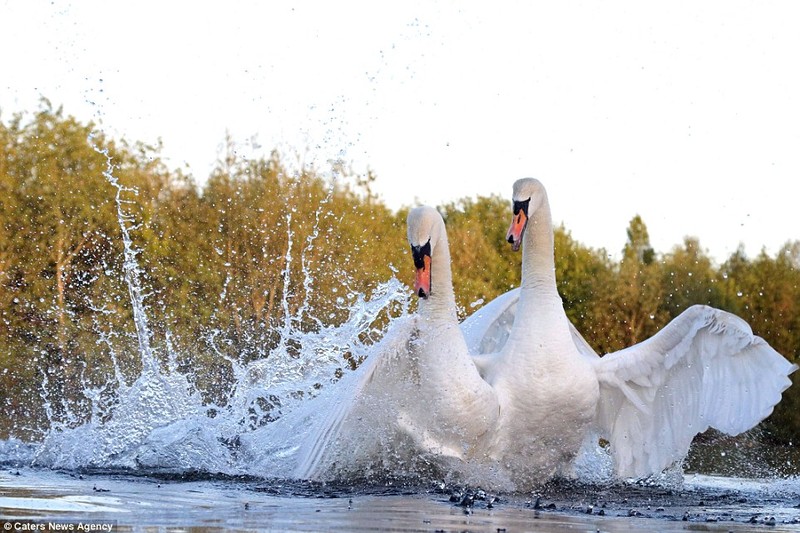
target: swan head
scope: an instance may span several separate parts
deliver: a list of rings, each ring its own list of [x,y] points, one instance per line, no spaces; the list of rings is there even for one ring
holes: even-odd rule
[[[513,214],[511,224],[507,233],[506,239],[511,244],[514,251],[519,250],[528,221],[530,217],[541,203],[544,196],[544,188],[540,181],[533,178],[524,178],[516,181],[513,186],[512,201]]]
[[[427,298],[431,292],[431,263],[432,251],[440,240],[444,227],[444,221],[437,210],[428,206],[423,206],[412,209],[409,213],[407,220],[407,237],[410,245],[416,271],[414,289],[415,293],[422,298]]]

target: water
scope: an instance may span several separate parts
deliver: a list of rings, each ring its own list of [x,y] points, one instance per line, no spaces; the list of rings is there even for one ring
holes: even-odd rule
[[[110,527],[114,531],[256,531],[470,531],[474,532],[563,531],[609,532],[650,531],[800,531],[799,495],[797,481],[777,482],[688,475],[680,489],[623,484],[603,486],[552,483],[534,495],[495,495],[469,494],[448,487],[342,486],[206,476],[187,473],[172,476],[123,473],[94,474],[25,468],[0,471],[0,526],[29,523],[44,524],[88,524],[95,527]]]
[[[384,332],[375,322],[386,315],[396,330],[408,310],[409,290],[393,277],[380,285],[369,295],[355,295],[345,322],[332,327],[316,320],[317,327],[309,331],[301,326],[307,319],[308,295],[312,293],[313,279],[306,265],[306,256],[319,234],[317,220],[300,256],[306,298],[295,315],[290,315],[288,301],[292,296],[290,269],[294,254],[291,227],[291,211],[287,217],[288,245],[285,260],[283,302],[285,317],[277,346],[264,358],[246,363],[218,354],[230,365],[235,383],[221,405],[208,404],[192,384],[191,377],[176,371],[176,355],[168,341],[164,354],[154,348],[137,255],[130,233],[137,226],[125,209],[136,190],[122,186],[113,175],[110,158],[105,176],[116,189],[117,214],[124,248],[123,276],[128,287],[140,357],[141,374],[129,385],[114,360],[115,378],[99,389],[87,388],[82,392],[91,405],[91,418],[76,425],[74,416],[68,413],[64,420],[51,416],[51,429],[33,453],[32,464],[52,468],[149,469],[153,471],[197,471],[235,475],[290,475],[295,465],[287,456],[295,454],[306,431],[313,429],[312,414],[317,421],[324,420],[319,407],[325,397],[339,397],[353,379],[344,353],[357,360],[367,359]],[[311,399],[316,399],[314,410],[306,414]],[[213,332],[208,341],[213,346],[217,340]],[[109,336],[101,340],[110,345]]]
[[[332,326],[307,315],[314,282],[305,260],[319,233],[316,226],[298,251],[291,237],[291,211],[287,216],[288,243],[283,283],[285,317],[276,347],[262,358],[247,363],[218,353],[230,366],[234,382],[223,401],[209,403],[193,385],[192,376],[179,372],[169,332],[164,347],[155,347],[142,280],[143,275],[131,234],[138,226],[125,208],[136,191],[122,186],[114,177],[110,160],[105,176],[116,189],[117,212],[124,248],[123,273],[129,292],[142,372],[127,380],[116,359],[113,335],[99,333],[98,342],[108,347],[115,376],[101,387],[84,386],[83,395],[90,406],[88,418],[49,409],[51,427],[42,442],[28,443],[13,439],[0,443],[0,520],[12,525],[21,521],[110,524],[119,530],[162,528],[258,529],[266,525],[276,530],[514,531],[523,530],[562,531],[682,530],[700,523],[709,530],[760,527],[797,529],[800,518],[800,484],[797,477],[763,474],[752,477],[685,475],[675,472],[645,484],[615,482],[608,477],[609,458],[599,449],[597,457],[584,457],[577,480],[550,483],[534,494],[490,494],[452,484],[436,471],[427,476],[398,469],[392,476],[334,484],[287,481],[302,466],[304,445],[350,398],[377,351],[409,338],[412,323],[408,311],[411,291],[394,278],[388,279],[369,294],[354,294],[344,323]],[[293,316],[288,313],[293,284],[301,284],[306,299]],[[299,253],[304,279],[292,281],[289,267]],[[343,354],[365,363],[353,372]],[[212,346],[224,340],[213,331],[206,340]],[[59,401],[44,394],[46,406]],[[310,319],[315,328],[301,327]]]

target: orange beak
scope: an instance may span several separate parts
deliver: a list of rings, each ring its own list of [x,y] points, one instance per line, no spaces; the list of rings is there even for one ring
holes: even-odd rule
[[[525,210],[519,209],[515,215],[513,215],[511,224],[507,234],[507,241],[511,244],[514,251],[518,251],[522,241],[522,236],[528,220]]]
[[[423,255],[423,266],[416,269],[416,272],[414,288],[415,293],[422,298],[427,298],[431,290],[431,257],[428,255]]]

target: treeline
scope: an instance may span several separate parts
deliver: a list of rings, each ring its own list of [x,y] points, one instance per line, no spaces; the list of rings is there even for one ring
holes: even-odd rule
[[[121,198],[142,276],[154,342],[172,346],[179,368],[186,371],[211,401],[222,401],[233,377],[224,356],[244,360],[266,357],[288,315],[309,330],[345,319],[348,305],[393,275],[410,285],[414,274],[405,239],[405,209],[395,213],[370,191],[375,175],[359,175],[345,168],[291,170],[278,155],[250,161],[238,155],[231,141],[208,180],[200,187],[191,177],[167,168],[159,157],[159,147],[111,140],[45,102],[34,115],[17,114],[0,124],[0,438],[40,436],[48,416],[89,410],[79,391],[108,381],[115,364],[131,377],[139,373],[136,336],[124,271],[122,242],[115,188],[103,174],[110,171],[124,187]],[[560,292],[572,322],[601,354],[646,339],[691,304],[707,304],[736,313],[789,360],[800,361],[800,241],[788,242],[777,255],[749,258],[740,250],[719,266],[714,264],[694,237],[664,253],[652,250],[643,220],[634,215],[621,261],[612,261],[607,252],[576,243],[566,228],[556,228],[556,266]],[[509,199],[494,197],[461,200],[439,207],[446,220],[452,249],[454,283],[462,317],[519,283],[520,259],[503,240],[510,216]],[[765,428],[774,440],[786,442],[800,438],[800,387],[791,387]]]

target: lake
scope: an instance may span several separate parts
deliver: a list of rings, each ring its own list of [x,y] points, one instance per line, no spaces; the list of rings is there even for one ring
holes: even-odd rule
[[[160,474],[141,472],[69,472],[6,465],[0,474],[0,526],[6,531],[258,531],[345,531],[496,532],[543,531],[557,532],[706,531],[800,531],[800,480],[796,477],[780,479],[757,479],[687,474],[677,483],[588,485],[563,482],[550,483],[535,494],[509,495],[484,494],[451,487],[342,486],[184,473]]]

